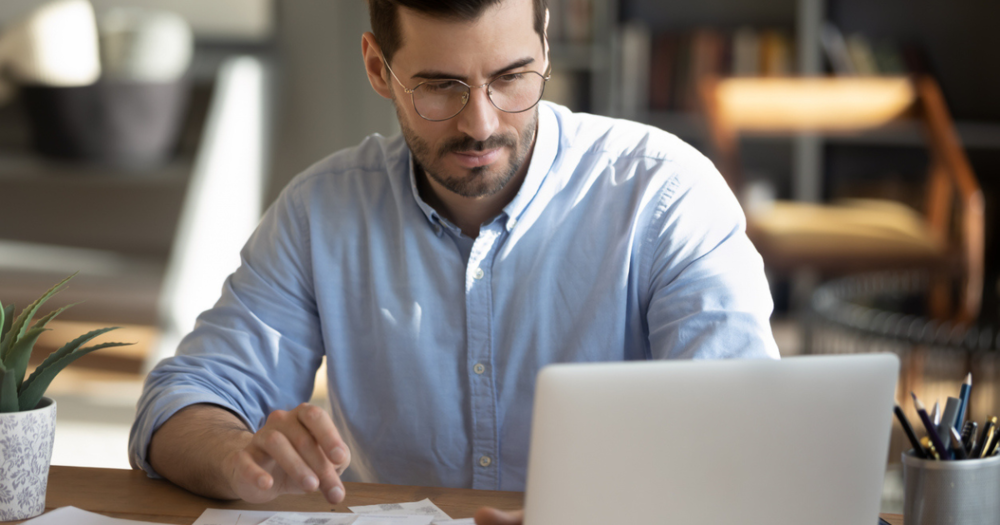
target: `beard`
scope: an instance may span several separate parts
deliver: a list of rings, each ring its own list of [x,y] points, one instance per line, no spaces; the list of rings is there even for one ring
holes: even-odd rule
[[[501,191],[520,170],[532,146],[537,128],[538,116],[538,106],[532,109],[532,118],[516,137],[513,133],[493,135],[483,141],[478,141],[467,135],[446,140],[436,151],[409,126],[393,94],[393,100],[404,139],[413,155],[415,167],[449,191],[463,197],[472,198],[490,197]],[[444,157],[451,152],[484,151],[496,148],[505,148],[510,150],[508,164],[500,166],[489,165],[466,169],[462,169],[460,173],[448,173],[443,164]]]

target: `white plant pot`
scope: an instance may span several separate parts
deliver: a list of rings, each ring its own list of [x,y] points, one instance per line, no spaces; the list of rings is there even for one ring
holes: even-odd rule
[[[56,417],[56,402],[44,396],[35,410],[11,413],[0,413],[0,521],[21,520],[37,516],[44,511],[48,476],[54,440]]]

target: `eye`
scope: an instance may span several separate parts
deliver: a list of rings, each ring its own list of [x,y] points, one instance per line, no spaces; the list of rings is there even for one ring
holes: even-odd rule
[[[524,77],[524,73],[512,73],[508,74],[502,75],[497,78],[497,80],[502,83],[512,83],[520,80]]]
[[[451,91],[462,88],[462,84],[456,81],[446,80],[445,81],[429,82],[424,84],[423,88],[430,92],[444,92]]]

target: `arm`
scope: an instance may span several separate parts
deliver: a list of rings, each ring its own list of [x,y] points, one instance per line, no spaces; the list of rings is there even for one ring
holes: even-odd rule
[[[722,178],[708,160],[694,153],[664,185],[642,241],[640,277],[644,281],[646,312],[645,319],[650,355],[652,359],[778,358],[779,354],[771,332],[769,320],[773,306],[761,258],[745,233],[745,219],[738,203]]]
[[[336,504],[343,500],[346,492],[339,476],[349,465],[350,455],[328,415],[317,407],[305,403],[290,412],[275,411],[258,433],[251,433],[239,418],[221,407],[199,404],[186,407],[174,415],[153,434],[147,458],[157,472],[192,492],[222,499],[242,499],[252,503],[266,502],[281,494],[321,491],[330,503]]]
[[[147,377],[130,438],[131,464],[154,476],[163,476],[193,491],[217,497],[240,497],[262,502],[283,492],[324,489],[327,494],[336,487],[344,490],[337,474],[348,464],[350,452],[332,453],[342,442],[326,413],[317,424],[314,413],[323,411],[308,405],[296,406],[308,399],[324,351],[313,287],[308,244],[308,225],[292,184],[267,213],[241,253],[242,265],[226,280],[219,303],[199,317],[195,330],[182,341],[176,356],[161,361]],[[307,475],[302,464],[311,464],[312,476]],[[322,445],[327,454],[311,454]]]

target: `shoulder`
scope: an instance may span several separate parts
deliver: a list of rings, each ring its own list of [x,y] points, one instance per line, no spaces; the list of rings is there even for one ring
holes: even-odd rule
[[[546,104],[555,114],[560,129],[561,149],[568,151],[577,151],[583,154],[595,154],[606,155],[611,161],[628,160],[653,159],[684,162],[702,160],[711,164],[700,152],[673,134],[656,127],[629,120],[590,114],[573,112],[566,107],[553,104]]]
[[[363,196],[381,192],[398,183],[395,179],[405,178],[408,174],[408,151],[401,136],[386,137],[373,133],[356,146],[338,151],[318,161],[294,177],[281,192],[279,199],[289,201],[294,205],[308,208],[311,203],[327,205],[334,204],[338,201],[352,201]]]
[[[591,176],[611,179],[615,188],[640,195],[636,201],[650,204],[651,220],[695,206],[713,210],[726,209],[739,222],[742,214],[740,207],[727,184],[710,159],[695,148],[673,134],[656,127],[628,120],[574,112],[562,106],[547,104],[555,114],[560,130],[559,156],[564,165],[585,166]],[[577,174],[579,169],[568,170]]]

